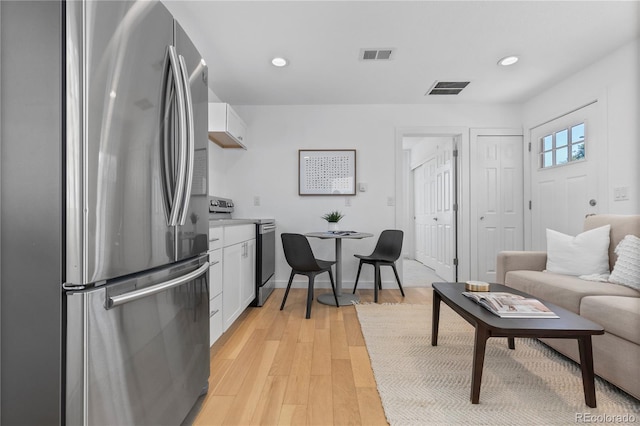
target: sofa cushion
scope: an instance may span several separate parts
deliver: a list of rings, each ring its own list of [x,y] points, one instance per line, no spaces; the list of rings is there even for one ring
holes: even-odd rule
[[[546,269],[550,272],[576,276],[594,274],[603,274],[609,272],[609,263],[608,250],[610,242],[610,225],[606,225],[582,233],[576,236],[567,235],[550,229],[546,229],[547,247],[547,258]]]
[[[640,238],[634,235],[627,235],[618,245],[615,250],[618,257],[609,280],[614,283],[628,286],[635,289],[640,290]]]
[[[609,224],[611,226],[610,235],[609,258],[610,270],[613,270],[617,257],[614,251],[618,244],[625,236],[630,234],[640,237],[640,215],[626,215],[604,214],[586,216],[584,223],[584,231],[585,231]]]
[[[625,286],[606,282],[596,282],[583,280],[577,277],[547,272],[533,271],[511,271],[506,274],[505,281],[506,285],[529,294],[544,301],[548,301],[576,313],[580,313],[580,305],[582,297],[600,295],[625,296],[640,298],[640,292]]]
[[[587,296],[582,299],[580,310],[581,316],[597,323],[604,327],[607,332],[636,344],[640,345],[640,298],[615,296]]]

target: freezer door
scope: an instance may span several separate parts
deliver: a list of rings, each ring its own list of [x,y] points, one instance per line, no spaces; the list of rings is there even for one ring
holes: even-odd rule
[[[168,225],[165,201],[165,189],[160,162],[161,156],[160,135],[172,126],[171,119],[161,116],[166,97],[162,92],[166,80],[164,72],[168,46],[173,44],[173,18],[160,2],[87,1],[83,2],[67,2],[67,231],[67,280],[69,284],[86,284],[125,275],[170,263],[175,260],[174,229]]]
[[[176,51],[184,68],[186,93],[188,121],[190,135],[187,174],[187,185],[184,195],[184,209],[181,214],[182,221],[177,230],[176,239],[178,244],[176,249],[178,259],[183,259],[208,251],[208,190],[207,186],[208,166],[207,146],[208,142],[208,99],[207,80],[208,70],[202,57],[187,35],[177,22],[175,22],[175,41]]]
[[[79,425],[178,425],[183,421],[198,398],[207,388],[209,372],[209,329],[208,264],[206,255],[157,272],[114,283],[95,290],[67,294],[66,424]]]

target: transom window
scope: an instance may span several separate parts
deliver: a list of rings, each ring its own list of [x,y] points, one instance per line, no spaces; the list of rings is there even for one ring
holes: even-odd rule
[[[586,141],[585,134],[585,123],[583,122],[557,131],[544,136],[540,140],[539,148],[540,160],[540,168],[544,168],[568,164],[574,161],[584,160],[585,156],[585,145]]]

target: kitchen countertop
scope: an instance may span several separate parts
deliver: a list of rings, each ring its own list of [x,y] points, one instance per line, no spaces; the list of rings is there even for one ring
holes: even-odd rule
[[[255,224],[257,220],[253,219],[209,219],[209,226],[228,226],[248,224]]]

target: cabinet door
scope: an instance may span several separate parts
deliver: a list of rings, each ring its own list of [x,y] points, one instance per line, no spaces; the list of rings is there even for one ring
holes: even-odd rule
[[[242,312],[241,300],[241,274],[244,249],[244,243],[241,243],[223,248],[223,316],[224,330],[226,331]]]
[[[219,295],[210,300],[209,322],[210,320],[210,346],[213,345],[222,334],[223,333],[222,306],[222,295]]]
[[[242,260],[242,305],[243,309],[250,305],[255,297],[256,284],[255,283],[256,257],[256,239],[252,239],[245,242],[244,256]]]
[[[210,252],[209,251],[210,272],[210,299],[212,299],[221,293],[223,289],[222,287],[223,279],[222,249],[218,249]]]

